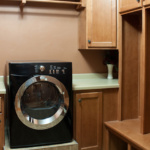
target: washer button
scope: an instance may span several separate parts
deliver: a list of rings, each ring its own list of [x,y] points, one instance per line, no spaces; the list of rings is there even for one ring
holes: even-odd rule
[[[56,70],[56,74],[59,74],[59,70]]]
[[[45,71],[45,68],[42,64],[40,67],[40,71],[42,72]]]
[[[49,70],[49,74],[52,74],[52,70]]]
[[[65,69],[62,69],[62,73],[65,74]]]

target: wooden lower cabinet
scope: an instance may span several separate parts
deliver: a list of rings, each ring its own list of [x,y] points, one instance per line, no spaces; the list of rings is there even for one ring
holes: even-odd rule
[[[1,109],[0,112],[1,110],[0,115],[0,150],[3,150],[4,142],[4,99],[3,95],[1,96],[0,94],[0,102],[1,104],[0,105]]]
[[[79,145],[79,150],[100,150],[102,145],[102,105],[102,92],[93,92],[89,93],[84,93],[76,94],[75,104],[76,106],[76,139]]]
[[[119,91],[117,87],[116,89],[88,90],[74,91],[74,139],[78,142],[79,148],[79,150],[105,150],[107,146],[107,131],[104,125],[104,122],[116,120],[118,119],[118,104],[118,93]]]
[[[3,120],[3,116],[4,115],[0,114],[0,150],[3,150],[4,142],[4,129]]]
[[[104,122],[110,121],[119,119],[118,118],[118,89],[105,89],[101,90],[87,90],[83,91],[83,90],[74,92],[74,139],[78,142],[79,146],[79,150],[105,150],[107,146],[107,131],[104,125]]]

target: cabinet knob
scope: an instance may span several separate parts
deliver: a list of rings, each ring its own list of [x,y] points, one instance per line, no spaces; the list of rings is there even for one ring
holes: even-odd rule
[[[83,100],[79,99],[78,102],[81,102]]]
[[[89,45],[91,42],[91,40],[88,40]]]

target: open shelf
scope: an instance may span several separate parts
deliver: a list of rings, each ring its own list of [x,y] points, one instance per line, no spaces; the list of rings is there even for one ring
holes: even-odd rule
[[[46,3],[59,4],[72,5],[76,5],[78,9],[80,8],[84,8],[85,6],[85,0],[75,0],[77,1],[73,0],[6,0],[9,2],[21,2],[20,5],[21,6],[23,6],[28,3]]]
[[[69,5],[74,8],[75,5],[76,10],[81,10],[85,8],[86,6],[86,0],[2,0],[1,3],[4,4],[13,5],[17,5],[21,7],[21,10],[23,10],[23,7],[27,5],[28,6],[51,6],[49,5],[53,6],[57,6],[55,5],[62,6],[66,5],[67,8]]]
[[[121,119],[124,120],[131,119],[135,119],[139,117],[140,115],[140,97],[139,93],[140,89],[140,55],[142,48],[141,49],[142,43],[142,11],[138,11],[130,14],[123,15],[122,18],[122,80],[122,84],[121,111]]]
[[[50,3],[63,4],[77,5],[82,5],[82,2],[71,1],[67,1],[63,0],[64,1],[58,0],[22,0],[21,3],[24,4],[28,2],[35,2],[46,3]],[[16,0],[14,1],[18,1],[20,0]]]

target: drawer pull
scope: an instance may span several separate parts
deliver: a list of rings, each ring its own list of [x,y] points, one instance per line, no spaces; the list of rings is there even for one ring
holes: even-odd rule
[[[88,43],[91,44],[91,40],[88,40]]]

